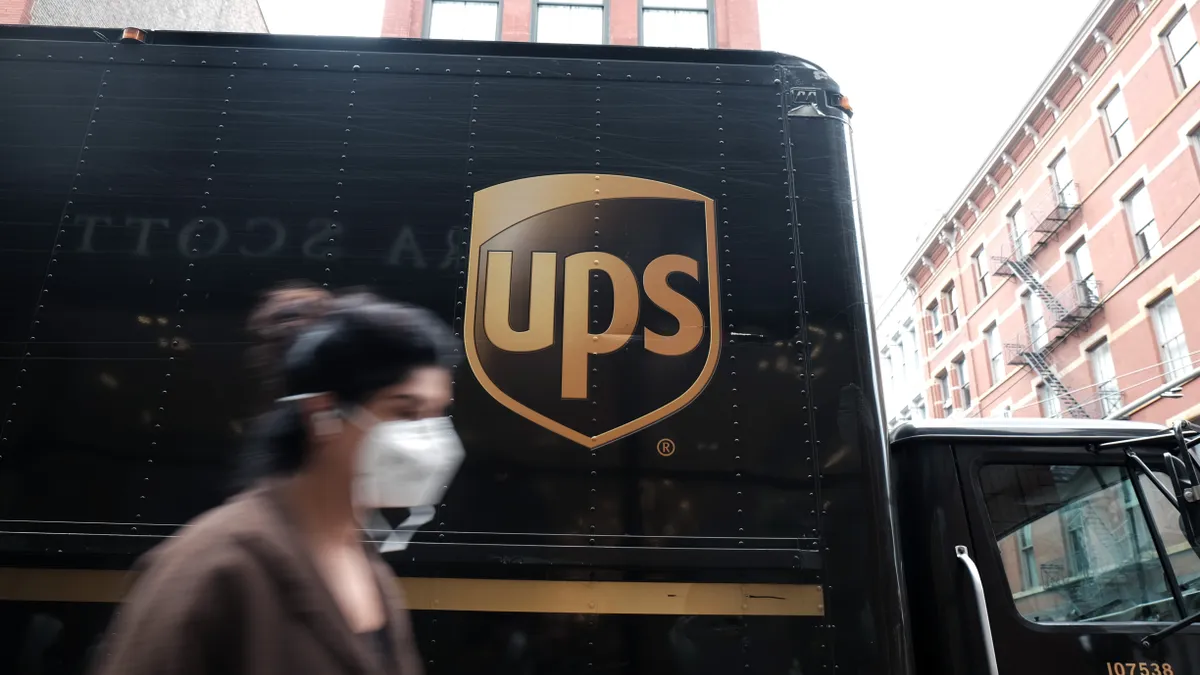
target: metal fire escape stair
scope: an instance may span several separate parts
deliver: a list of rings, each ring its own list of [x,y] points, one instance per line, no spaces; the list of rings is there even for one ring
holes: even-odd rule
[[[1066,406],[1065,413],[1073,418],[1086,419],[1090,417],[1078,401],[1058,377],[1043,354],[1031,347],[1020,353],[1026,364],[1038,374],[1049,393],[1055,396],[1060,401],[1062,406]]]
[[[1106,611],[1115,599],[1121,598],[1121,593],[1114,593],[1110,586],[1123,584],[1124,578],[1119,572],[1132,564],[1136,564],[1138,552],[1131,539],[1127,519],[1119,518],[1116,523],[1096,512],[1096,503],[1090,499],[1068,514],[1067,531],[1077,528],[1083,533],[1084,555],[1083,568],[1074,571],[1089,577],[1085,582],[1069,584],[1066,588],[1067,594],[1080,616],[1091,616]]]
[[[1054,318],[1056,323],[1060,322],[1068,315],[1068,311],[1059,300],[1044,286],[1031,266],[1028,258],[1024,257],[1014,256],[1006,262],[1016,277],[1040,299],[1045,308]]]

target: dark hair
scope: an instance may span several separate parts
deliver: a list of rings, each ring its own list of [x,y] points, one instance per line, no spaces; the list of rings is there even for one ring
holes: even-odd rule
[[[259,383],[263,400],[259,407],[270,407],[276,399],[285,395],[284,375],[282,371],[284,356],[299,334],[324,317],[334,297],[328,290],[307,282],[291,281],[263,292],[259,303],[251,313],[247,321],[247,330],[251,335],[253,343],[247,353],[249,369]]]
[[[277,398],[306,394],[331,393],[341,405],[361,404],[383,389],[406,379],[414,369],[430,366],[451,367],[457,360],[456,340],[444,322],[424,308],[386,300],[370,292],[358,290],[335,294],[311,285],[291,283],[267,292],[260,306],[251,314],[247,327],[255,339],[249,362],[263,384],[264,394]],[[260,418],[252,437],[241,482],[242,487],[263,476],[295,472],[306,460],[306,430],[298,402],[280,402]]]

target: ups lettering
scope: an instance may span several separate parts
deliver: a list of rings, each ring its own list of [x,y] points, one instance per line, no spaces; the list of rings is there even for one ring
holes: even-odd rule
[[[587,399],[589,356],[612,353],[624,347],[636,332],[642,289],[650,301],[676,319],[679,329],[672,335],[660,335],[647,327],[642,330],[646,350],[664,356],[676,356],[688,353],[698,346],[705,332],[701,308],[668,285],[669,276],[678,272],[699,282],[699,261],[682,255],[668,254],[655,259],[641,272],[641,291],[634,271],[620,258],[606,252],[583,252],[566,256],[563,262],[562,334],[561,339],[562,366],[561,395],[563,399]],[[531,261],[528,329],[519,331],[513,329],[510,320],[513,252],[487,251],[487,272],[483,293],[484,332],[488,340],[499,349],[509,352],[533,352],[553,346],[558,282],[558,254],[551,252],[533,252]],[[593,332],[589,325],[589,286],[594,272],[605,276],[613,289],[613,310],[609,325],[601,332]]]

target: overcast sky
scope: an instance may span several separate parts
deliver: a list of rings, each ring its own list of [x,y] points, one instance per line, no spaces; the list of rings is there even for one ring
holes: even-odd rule
[[[916,245],[953,204],[1096,5],[1096,0],[1007,0],[998,3],[975,0],[919,0],[913,3],[884,0],[760,0],[763,47],[809,59],[827,70],[853,104],[855,148],[873,294],[880,301],[893,288]]]
[[[827,70],[850,99],[856,111],[853,123],[859,183],[874,296],[881,300],[894,287],[916,244],[948,210],[1096,5],[1097,0],[917,0],[909,3],[890,0],[759,0],[763,47],[812,60]],[[272,33],[379,36],[384,0],[337,0],[338,12],[327,12],[331,0],[259,0]]]

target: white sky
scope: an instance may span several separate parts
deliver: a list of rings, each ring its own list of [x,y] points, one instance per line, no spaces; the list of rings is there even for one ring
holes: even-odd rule
[[[915,0],[759,0],[763,47],[809,59],[827,70],[854,104],[855,148],[874,297],[882,300],[894,286],[917,243],[951,206],[1095,6],[1097,0]],[[337,0],[337,12],[328,12],[331,0],[259,0],[271,33],[379,36],[384,0]]]
[[[873,295],[881,301],[899,280],[903,268],[918,243],[953,204],[1096,5],[1096,0],[919,0],[913,3],[890,0],[760,0],[763,47],[809,59],[828,71],[854,106],[855,151]]]

